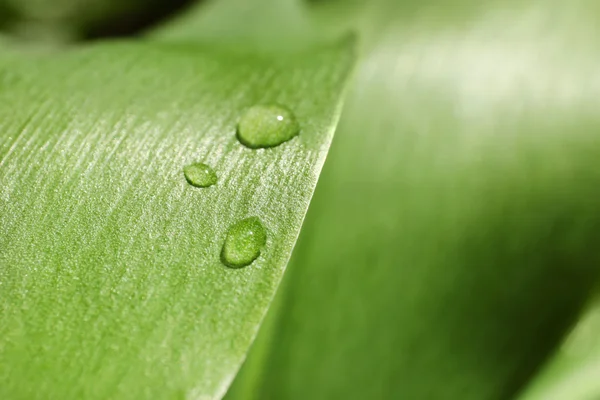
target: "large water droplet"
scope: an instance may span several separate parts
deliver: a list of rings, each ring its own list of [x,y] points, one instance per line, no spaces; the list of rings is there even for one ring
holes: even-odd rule
[[[265,148],[277,146],[289,140],[298,135],[300,128],[298,123],[293,113],[288,109],[279,105],[256,105],[247,110],[243,115],[238,123],[237,136],[241,143],[250,148]]]
[[[214,185],[217,181],[217,176],[213,169],[209,166],[203,163],[194,163],[184,167],[184,174],[186,179],[192,186],[205,188]]]
[[[260,255],[262,249],[266,242],[266,232],[260,220],[256,217],[251,217],[240,221],[230,227],[227,234],[222,250],[221,255],[222,262],[229,267],[234,268],[241,268],[250,264]]]

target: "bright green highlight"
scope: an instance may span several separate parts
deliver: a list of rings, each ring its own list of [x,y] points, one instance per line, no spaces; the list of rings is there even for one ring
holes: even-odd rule
[[[241,118],[238,125],[237,136],[241,143],[250,148],[265,148],[277,146],[289,140],[298,135],[300,128],[298,123],[293,113],[285,107],[278,105],[256,105],[247,110]]]
[[[196,187],[203,188],[209,187],[217,183],[217,176],[215,172],[211,167],[206,164],[202,163],[195,163],[184,167],[184,173],[185,177],[189,184]]]
[[[249,265],[258,258],[266,242],[267,235],[263,225],[257,217],[250,217],[235,224],[229,228],[222,250],[221,256],[223,263],[232,268],[241,268]]]

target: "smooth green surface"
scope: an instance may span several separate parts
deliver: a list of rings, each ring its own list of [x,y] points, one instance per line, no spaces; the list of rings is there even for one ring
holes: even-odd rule
[[[257,259],[266,243],[267,239],[267,233],[259,218],[255,217],[250,217],[234,224],[229,229],[221,253],[221,257],[224,264],[232,268],[241,268],[249,265]]]
[[[153,39],[170,42],[176,42],[199,36],[218,44],[223,48],[246,48],[251,44],[255,52],[270,51],[275,50],[281,55],[311,46],[313,42],[323,42],[323,36],[308,13],[303,0],[208,0],[196,2],[194,6],[172,20],[167,21],[148,35]]]
[[[300,127],[292,111],[283,106],[277,105],[255,105],[244,112],[238,123],[237,136],[241,143],[250,148],[266,148],[278,146],[283,143],[290,140],[299,134]]]
[[[577,319],[598,282],[600,227],[600,113],[600,54],[597,47],[599,19],[595,1],[449,1],[397,2],[360,12],[378,19],[364,22],[370,41],[344,112],[292,261],[269,316],[228,398],[233,399],[420,399],[501,400],[512,398],[534,379]],[[582,387],[597,384],[596,366],[556,390],[551,386],[536,399],[572,399]]]
[[[211,167],[206,164],[202,163],[194,163],[183,167],[184,175],[189,184],[196,187],[203,188],[209,187],[217,183],[218,178],[215,171]]]
[[[291,253],[329,145],[340,108],[341,95],[353,57],[349,41],[294,54],[254,55],[251,47],[244,53],[233,53],[203,42],[155,43],[135,41],[100,44],[40,55],[3,51],[0,59],[0,271],[0,399],[219,399],[234,376],[266,310]],[[235,139],[236,124],[244,109],[261,102],[280,102],[293,108],[303,127],[303,135],[292,143],[269,151],[247,149]],[[249,216],[258,216],[270,234],[262,255],[250,266],[238,271],[225,267],[219,257],[229,226]],[[219,185],[200,191],[185,182],[182,167],[201,159],[219,172]]]

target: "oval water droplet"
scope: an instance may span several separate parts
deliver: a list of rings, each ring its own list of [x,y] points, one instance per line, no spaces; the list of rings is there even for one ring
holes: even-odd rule
[[[184,174],[186,179],[190,185],[197,187],[205,188],[214,185],[217,181],[217,176],[213,169],[209,166],[203,163],[194,163],[184,167]]]
[[[240,221],[230,227],[227,234],[222,250],[221,255],[222,262],[230,268],[241,268],[251,264],[260,254],[266,242],[266,232],[260,220],[256,217],[251,217]]]
[[[250,108],[243,114],[238,124],[237,133],[238,140],[247,147],[255,149],[262,148],[274,147],[293,138],[299,133],[300,129],[299,125],[293,113],[285,107],[273,104],[274,105],[257,105]]]

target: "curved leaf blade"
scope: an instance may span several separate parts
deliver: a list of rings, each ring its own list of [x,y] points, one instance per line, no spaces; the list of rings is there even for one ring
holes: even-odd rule
[[[240,364],[276,288],[292,250],[330,142],[340,106],[342,92],[352,60],[351,44],[346,41],[299,54],[282,56],[227,53],[206,45],[109,43],[59,54],[3,56],[0,60],[0,122],[0,352],[0,398],[220,398]],[[235,123],[245,108],[261,102],[279,102],[293,109],[303,129],[299,137],[274,149],[249,150],[235,140]],[[226,268],[218,258],[228,226],[248,216],[259,216],[267,231],[268,244],[253,265],[239,271]],[[183,166],[196,160],[210,164],[218,174],[218,185],[205,189],[192,188],[183,177]]]

